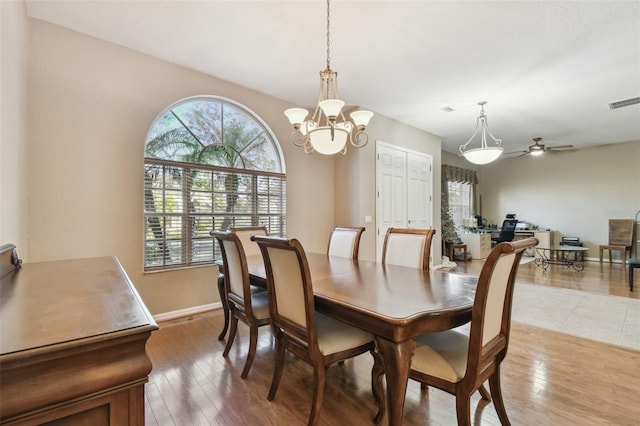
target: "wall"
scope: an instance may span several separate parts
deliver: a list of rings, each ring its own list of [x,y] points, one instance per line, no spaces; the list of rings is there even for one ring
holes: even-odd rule
[[[217,273],[216,266],[150,274],[142,274],[143,200],[143,150],[146,133],[154,118],[168,105],[183,98],[200,94],[220,95],[242,103],[262,118],[273,131],[282,146],[287,169],[287,194],[288,234],[300,239],[308,251],[326,251],[328,231],[334,224],[333,159],[320,156],[308,156],[290,143],[291,128],[282,111],[292,106],[283,101],[143,54],[38,20],[29,19],[31,47],[29,67],[29,124],[28,211],[27,220],[30,232],[28,261],[34,262],[70,258],[114,255],[119,258],[152,313],[157,314],[218,302],[219,298],[214,284]]]
[[[368,126],[369,142],[365,147],[359,149],[351,148],[346,157],[336,157],[336,220],[352,221],[344,224],[352,226],[364,226],[368,229],[362,234],[359,258],[367,260],[376,260],[376,163],[375,152],[376,140],[424,153],[433,157],[433,226],[436,230],[440,231],[440,199],[438,195],[440,191],[441,138],[381,115],[375,115]],[[435,264],[440,263],[441,255],[440,233],[438,232],[433,239],[432,248],[432,256]],[[372,216],[373,223],[364,223],[365,216]]]
[[[516,213],[518,219],[540,227],[554,230],[554,238],[557,243],[564,236],[578,236],[588,248],[587,258],[598,258],[598,245],[608,243],[608,218],[626,218],[633,219],[640,208],[640,141],[631,142],[599,146],[564,152],[546,153],[540,157],[525,156],[497,161],[488,165],[479,167],[479,191],[482,198],[482,216],[500,224],[507,213]]]
[[[13,243],[18,247],[18,253],[21,258],[28,257],[28,230],[26,217],[27,205],[27,116],[27,60],[29,51],[28,36],[28,21],[24,2],[0,1],[0,34],[2,58],[1,64],[0,111],[0,244]]]

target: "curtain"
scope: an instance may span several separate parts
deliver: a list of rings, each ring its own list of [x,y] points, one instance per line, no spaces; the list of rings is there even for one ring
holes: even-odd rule
[[[442,182],[449,181],[459,182],[464,183],[468,183],[474,185],[478,183],[477,175],[476,171],[470,170],[448,165],[442,165]]]

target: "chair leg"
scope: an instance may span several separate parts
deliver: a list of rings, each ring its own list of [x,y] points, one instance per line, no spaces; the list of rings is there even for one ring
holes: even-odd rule
[[[315,426],[317,423],[319,418],[319,414],[322,406],[323,400],[325,377],[325,368],[323,365],[317,366],[317,364],[314,368],[314,380],[315,384],[311,412],[308,424],[310,426]]]
[[[249,349],[245,365],[241,374],[241,378],[245,379],[247,377],[253,361],[256,353],[258,332],[258,327],[254,325],[250,325],[250,340]]]
[[[232,317],[230,323],[230,329],[229,334],[224,352],[223,353],[224,358],[228,355],[237,333],[237,327],[238,321],[237,317],[233,316]]]
[[[374,359],[374,364],[372,370],[372,392],[378,406],[378,411],[374,419],[374,424],[379,424],[383,417],[386,410],[384,394],[382,383],[384,372],[384,364],[381,355],[374,350],[376,349],[370,351]]]
[[[488,401],[491,401],[491,396],[489,392],[483,384],[478,389],[479,392],[482,398]]]
[[[500,381],[500,370],[499,365],[493,375],[489,379],[490,389],[493,400],[494,407],[503,426],[510,426],[510,422],[508,418],[502,397]]]
[[[220,274],[218,278],[218,289],[222,306],[224,317],[224,323],[223,328],[221,332],[218,337],[218,340],[223,340],[228,330],[230,317],[230,311],[226,295],[224,278],[224,274]]]
[[[272,383],[268,395],[268,400],[270,401],[274,399],[277,390],[281,379],[284,365],[285,357],[285,349],[276,338],[276,359],[272,381]]]
[[[456,410],[458,426],[470,426],[470,401],[471,395],[456,394]]]

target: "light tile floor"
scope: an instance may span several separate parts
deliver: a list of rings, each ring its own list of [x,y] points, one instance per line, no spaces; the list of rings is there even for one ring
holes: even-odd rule
[[[592,294],[576,290],[527,284],[516,282],[512,312],[512,321],[588,339],[608,343],[633,349],[640,350],[640,300],[621,297]]]

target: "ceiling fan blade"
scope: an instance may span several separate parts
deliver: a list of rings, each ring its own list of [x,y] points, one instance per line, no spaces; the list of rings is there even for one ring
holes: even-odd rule
[[[518,151],[506,153],[503,154],[503,156],[517,157],[525,155],[529,153],[529,151],[528,150],[524,150],[522,151]]]
[[[572,149],[575,147],[572,145],[563,145],[559,146],[550,146],[545,149],[549,150],[565,150]]]

